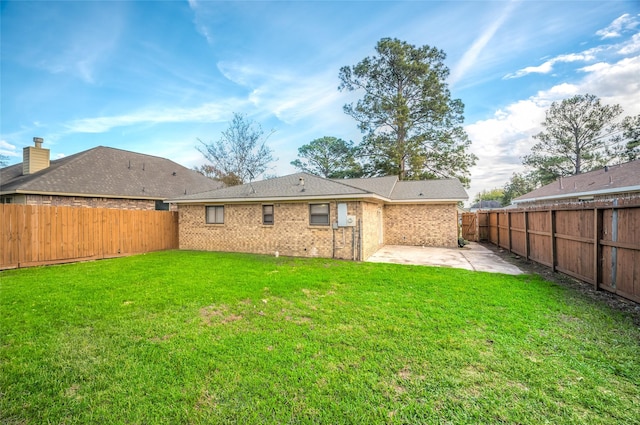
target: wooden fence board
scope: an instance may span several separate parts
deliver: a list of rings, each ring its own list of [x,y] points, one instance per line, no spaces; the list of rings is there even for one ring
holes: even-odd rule
[[[178,221],[176,212],[162,211],[120,210],[111,209],[33,205],[0,204],[0,269],[102,258],[160,250],[178,248]]]
[[[484,221],[486,229],[480,233],[480,240],[485,240],[556,270],[592,284],[595,289],[604,289],[640,303],[640,203],[636,200],[613,204],[599,204],[589,207],[582,205],[565,205],[527,210],[477,211],[479,223]]]

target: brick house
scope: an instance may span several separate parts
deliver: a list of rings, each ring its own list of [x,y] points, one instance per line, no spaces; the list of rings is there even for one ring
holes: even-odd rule
[[[457,179],[417,181],[399,181],[396,176],[365,179],[327,179],[305,173],[298,173],[290,175],[168,200],[177,206],[179,214],[179,244],[181,249],[239,252],[364,260],[385,244],[402,245],[456,247],[458,243],[458,202],[469,199],[462,185]]]
[[[609,166],[588,172],[561,178],[554,182],[534,190],[526,194],[513,199],[512,206],[519,208],[531,208],[565,204],[578,204],[587,205],[593,203],[601,204],[618,203],[624,203],[640,199],[640,159],[621,164]]]
[[[42,138],[34,138],[35,145],[23,148],[23,162],[0,169],[0,203],[10,203],[36,205],[73,206],[144,210],[164,210],[170,208],[170,204],[164,202],[167,198],[213,190],[222,187],[222,183],[210,179],[167,159],[123,150],[100,146],[66,157],[51,161],[49,149],[42,148]]]

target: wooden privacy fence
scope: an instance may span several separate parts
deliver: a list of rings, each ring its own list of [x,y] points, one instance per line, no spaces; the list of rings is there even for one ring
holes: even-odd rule
[[[178,248],[178,217],[177,212],[132,210],[31,205],[0,204],[0,269],[34,266],[38,265],[106,258],[153,251]]]
[[[586,207],[557,207],[545,209],[521,210],[481,211],[477,213],[479,239],[488,241],[512,252],[593,285],[594,289],[603,289],[640,303],[640,204],[629,205]]]

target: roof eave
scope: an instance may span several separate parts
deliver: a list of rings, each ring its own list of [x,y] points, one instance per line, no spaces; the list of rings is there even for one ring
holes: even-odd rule
[[[464,201],[469,198],[455,198],[427,199],[421,198],[397,200],[398,199],[391,199],[375,194],[368,193],[366,194],[323,195],[296,196],[294,197],[269,197],[237,198],[222,198],[214,199],[210,198],[194,199],[168,199],[166,202],[177,204],[218,204],[268,202],[290,202],[316,200],[322,200],[351,199],[364,200],[369,199],[381,202],[394,204],[397,203],[409,203],[413,204],[420,203],[446,203]]]
[[[418,198],[410,199],[396,200],[392,199],[387,201],[389,203],[414,203],[412,204],[419,203],[441,203],[462,202],[467,200],[470,198],[467,197],[463,198],[438,198],[430,199]]]
[[[166,202],[177,204],[200,204],[205,203],[209,204],[220,203],[243,203],[266,202],[306,201],[309,200],[324,200],[347,199],[376,199],[380,201],[386,201],[386,199],[378,195],[366,193],[368,194],[353,194],[331,195],[288,196],[262,197],[230,198],[212,198],[190,199],[168,199]]]
[[[553,195],[521,199],[522,200],[514,199],[512,201],[513,204],[550,200],[563,199],[578,197],[590,196],[603,195],[614,193],[632,192],[636,192],[640,191],[640,185],[633,185],[635,186],[630,186],[606,189],[592,191],[582,192],[576,192],[567,194],[557,195]]]
[[[16,189],[18,190],[1,192],[0,195],[29,195],[52,196],[75,197],[98,198],[128,199],[155,200],[164,200],[167,198],[160,196],[142,196],[128,195],[106,194],[97,194],[77,193],[55,192],[24,190]]]

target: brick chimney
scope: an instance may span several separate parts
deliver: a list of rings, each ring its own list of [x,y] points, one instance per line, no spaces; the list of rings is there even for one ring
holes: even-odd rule
[[[50,150],[42,148],[43,139],[39,137],[34,137],[33,139],[35,146],[30,146],[23,148],[23,175],[33,174],[50,166]]]

